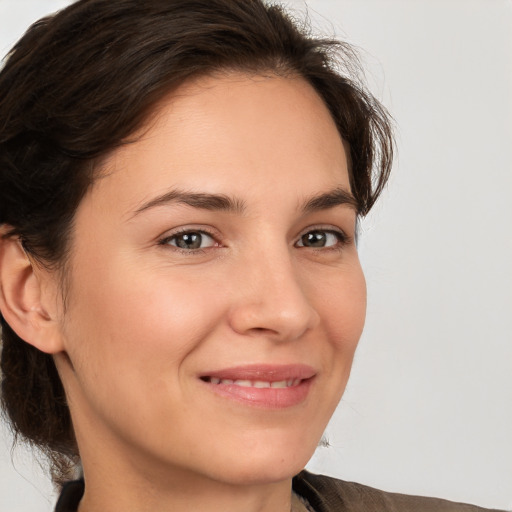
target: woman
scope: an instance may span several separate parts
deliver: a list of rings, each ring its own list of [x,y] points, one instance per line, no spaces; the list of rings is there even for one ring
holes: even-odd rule
[[[278,8],[266,7],[258,1],[81,0],[54,17],[37,23],[14,48],[0,76],[1,226],[2,400],[18,434],[45,450],[54,462],[55,481],[70,479],[74,465],[80,464],[83,477],[65,487],[56,511],[223,510],[272,511],[309,510],[478,510],[437,500],[391,494],[302,472],[344,391],[365,317],[365,285],[356,250],[356,220],[370,210],[388,178],[393,149],[387,112],[359,84],[336,72],[330,51],[344,47],[303,35]],[[343,64],[350,68],[350,50],[345,48]]]

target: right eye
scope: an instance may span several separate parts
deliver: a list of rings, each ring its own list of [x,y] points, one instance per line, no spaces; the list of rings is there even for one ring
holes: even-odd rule
[[[165,238],[159,243],[162,245],[170,245],[178,248],[184,250],[194,251],[215,246],[216,242],[211,235],[203,231],[184,231]]]

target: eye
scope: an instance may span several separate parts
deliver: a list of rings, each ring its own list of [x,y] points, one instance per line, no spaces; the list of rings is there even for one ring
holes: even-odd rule
[[[178,233],[166,238],[160,242],[163,245],[170,245],[185,250],[197,250],[207,248],[216,245],[216,241],[208,234],[202,231],[183,231],[185,232]]]
[[[324,230],[312,230],[302,235],[297,242],[295,246],[302,247],[320,248],[329,247],[334,247],[341,244],[341,245],[347,242],[347,237],[343,233],[334,231]]]

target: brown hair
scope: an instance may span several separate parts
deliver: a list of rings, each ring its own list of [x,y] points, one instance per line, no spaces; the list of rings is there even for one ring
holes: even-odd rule
[[[190,78],[223,70],[299,75],[307,80],[323,99],[335,121],[340,134],[350,147],[350,182],[361,216],[369,211],[386,183],[391,165],[393,144],[389,118],[385,110],[348,70],[358,64],[349,46],[339,42],[315,38],[295,24],[279,6],[267,6],[260,0],[81,0],[56,14],[36,22],[12,49],[0,74],[0,223],[12,228],[7,236],[17,236],[31,255],[50,268],[63,269],[76,208],[94,179],[99,159],[127,140],[145,121],[156,103]],[[1,317],[3,346],[1,358],[3,407],[15,433],[43,450],[53,463],[54,479],[64,476],[69,465],[79,457],[65,394],[52,358],[20,339]]]

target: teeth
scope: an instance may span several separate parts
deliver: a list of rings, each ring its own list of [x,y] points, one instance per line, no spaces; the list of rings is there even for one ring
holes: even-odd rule
[[[267,388],[271,387],[271,386],[270,382],[260,381],[255,381],[253,384],[255,388]]]
[[[252,385],[251,381],[247,380],[237,380],[233,382],[235,385],[243,387],[252,387]]]
[[[286,388],[287,386],[287,381],[285,380],[281,381],[279,381],[273,382],[271,384],[271,388]]]
[[[267,388],[276,388],[280,389],[288,387],[297,386],[301,383],[301,379],[293,379],[278,381],[271,382],[265,381],[254,381],[246,380],[238,379],[240,380],[224,379],[211,377],[206,380],[212,384],[236,385],[242,387]]]

